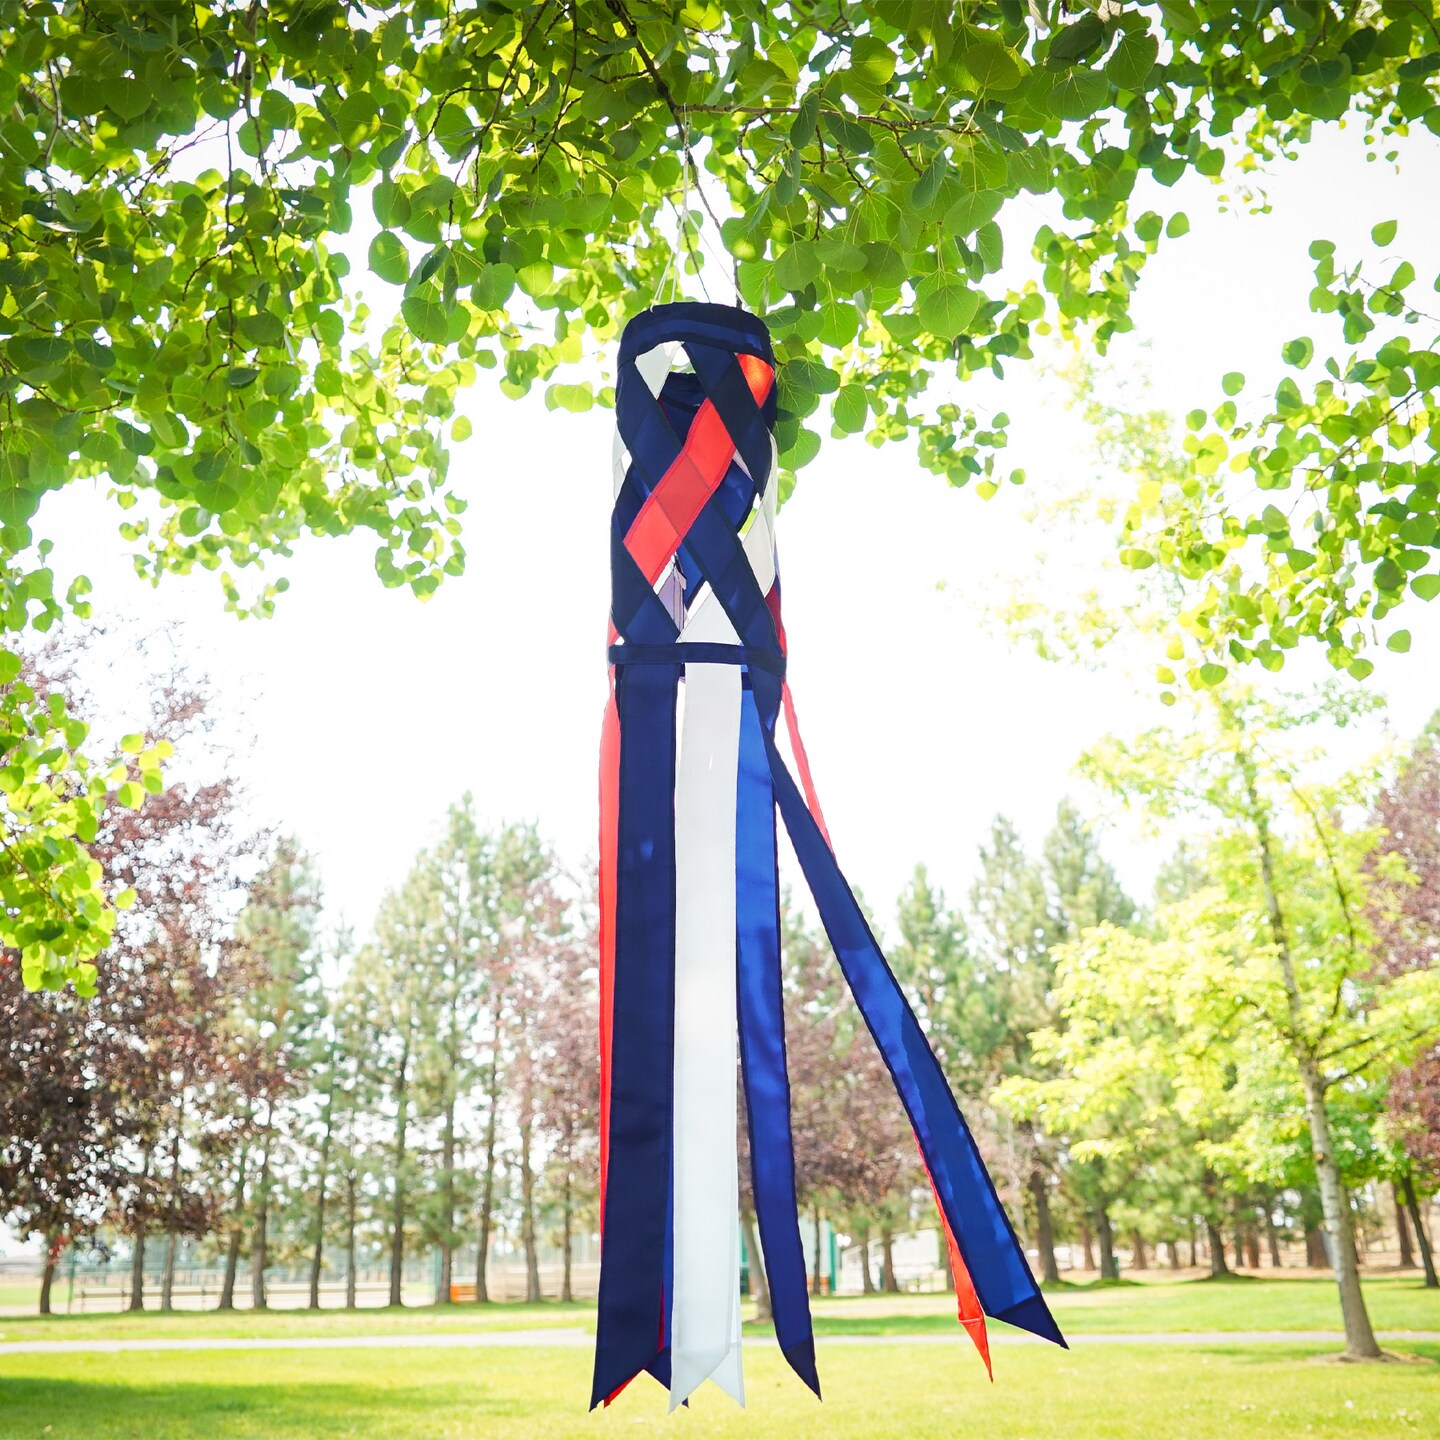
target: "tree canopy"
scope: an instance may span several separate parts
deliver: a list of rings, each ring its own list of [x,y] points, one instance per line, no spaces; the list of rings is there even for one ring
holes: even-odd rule
[[[757,0],[485,0],[465,8],[437,0],[219,0],[181,7],[0,0],[0,614],[12,634],[88,607],[83,577],[62,600],[30,526],[45,493],[84,477],[104,478],[140,574],[213,569],[233,609],[265,613],[286,583],[275,564],[300,536],[372,531],[380,579],[425,594],[464,565],[459,499],[446,476],[446,443],[467,433],[455,394],[486,371],[511,396],[545,383],[547,404],[573,410],[609,400],[593,364],[626,318],[661,294],[679,232],[693,270],[705,246],[729,256],[738,295],[767,319],[778,345],[782,484],[817,453],[822,398],[834,433],[912,441],[927,469],[991,493],[1008,418],[971,409],[953,382],[1028,358],[1037,333],[1084,336],[1099,350],[1130,325],[1130,302],[1148,257],[1189,228],[1184,213],[1145,207],[1188,172],[1227,184],[1301,148],[1316,122],[1351,117],[1380,145],[1418,125],[1440,130],[1440,38],[1428,8],[1405,0],[1277,5],[1068,3],[761,3]],[[1376,287],[1320,246],[1316,308],[1339,315],[1355,355],[1329,360],[1309,393],[1286,380],[1270,414],[1203,410],[1177,504],[1144,508],[1132,550],[1210,578],[1210,602],[1192,623],[1243,660],[1312,633],[1355,666],[1363,627],[1410,591],[1432,596],[1438,495],[1429,412],[1440,358],[1395,328],[1419,320],[1408,261]],[[6,863],[15,903],[46,916],[40,934],[18,936],[36,983],[74,974],[103,944],[108,915],[82,849],[96,807],[139,777],[89,761],[34,692],[7,690],[6,806],[39,847]],[[1316,536],[1300,539],[1283,510],[1240,515],[1216,479],[1229,435],[1253,439],[1237,460],[1267,488],[1311,495]],[[1026,279],[1004,264],[1029,196],[1049,196]],[[337,237],[368,232],[368,272],[354,273]],[[1235,569],[1252,542],[1266,557],[1258,579]],[[1286,349],[1297,368],[1316,354],[1308,338]]]

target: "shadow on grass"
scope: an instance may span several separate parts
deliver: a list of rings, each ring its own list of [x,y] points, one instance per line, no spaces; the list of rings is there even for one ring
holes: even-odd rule
[[[482,1431],[485,1418],[520,1418],[535,1412],[534,1405],[506,1396],[501,1388],[469,1382],[463,1385],[399,1386],[325,1382],[234,1384],[187,1380],[178,1373],[172,1384],[127,1386],[85,1381],[6,1376],[0,1379],[0,1431],[7,1440],[42,1440],[46,1435],[83,1436],[93,1440],[254,1440],[260,1437],[386,1436],[392,1433],[419,1434],[441,1429],[445,1418],[462,1418]]]

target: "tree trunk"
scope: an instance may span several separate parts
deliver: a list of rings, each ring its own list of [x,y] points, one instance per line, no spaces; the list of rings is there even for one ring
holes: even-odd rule
[[[902,1291],[895,1272],[893,1252],[894,1233],[888,1224],[881,1228],[882,1256],[882,1291],[887,1294],[898,1294]]]
[[[1210,1278],[1220,1278],[1231,1274],[1226,1260],[1224,1237],[1218,1226],[1208,1214],[1205,1218],[1205,1225],[1210,1264]]]
[[[1080,1222],[1080,1235],[1084,1260],[1084,1268],[1088,1271],[1095,1270],[1092,1233],[1087,1219]]]
[[[1245,1245],[1244,1228],[1242,1223],[1237,1217],[1235,1225],[1233,1240],[1234,1246],[1234,1267],[1237,1271],[1245,1267]]]
[[[1259,1270],[1261,1262],[1259,1236],[1257,1228],[1252,1224],[1247,1224],[1245,1231],[1245,1242],[1247,1265],[1251,1270]]]
[[[754,1216],[748,1204],[741,1209],[742,1232],[747,1256],[751,1293],[756,1303],[756,1323],[770,1325],[773,1321],[772,1302],[766,1273],[758,1241]]]
[[[1329,1269],[1329,1261],[1319,1228],[1310,1224],[1305,1230],[1306,1262],[1308,1268],[1319,1269]]]
[[[811,1293],[818,1297],[822,1292],[821,1217],[820,1209],[817,1205],[813,1210],[814,1232],[814,1247],[811,1282]]]
[[[1382,1354],[1375,1338],[1361,1287],[1353,1217],[1336,1159],[1325,1097],[1326,1086],[1315,1052],[1307,1038],[1303,1008],[1275,877],[1268,824],[1260,803],[1253,773],[1247,769],[1246,784],[1255,823],[1271,931],[1287,999],[1290,1049],[1299,1068],[1323,1213],[1335,1247],[1333,1259],[1346,1337],[1346,1356],[1353,1359],[1377,1359]]]
[[[1424,1271],[1426,1288],[1440,1288],[1440,1281],[1437,1276],[1431,1245],[1422,1218],[1412,1176],[1407,1173],[1404,1182],[1405,1202],[1413,1227]]]
[[[1181,1263],[1179,1251],[1179,1242],[1172,1238],[1166,1242],[1169,1260],[1169,1268],[1173,1271],[1181,1270]]]
[[[355,1310],[357,1303],[357,1254],[356,1243],[357,1221],[357,1198],[358,1178],[352,1170],[346,1173],[346,1262],[345,1305],[348,1310]]]
[[[393,1147],[393,1196],[391,1224],[388,1306],[399,1307],[403,1304],[404,1234],[406,1193],[404,1169],[408,1151],[409,1068],[412,1039],[410,1027],[411,1021],[407,1019],[407,1028],[396,1081],[397,1114]]]
[[[520,1143],[519,1152],[522,1208],[521,1219],[522,1242],[526,1268],[526,1302],[530,1304],[540,1303],[542,1297],[539,1277],[534,1198],[535,1179],[531,1158],[533,1128],[528,1096],[526,1102],[526,1117],[520,1129]]]
[[[239,1255],[242,1241],[242,1231],[238,1221],[231,1227],[228,1239],[225,1266],[218,1308],[225,1311],[234,1310],[234,1298],[238,1272]]]
[[[870,1240],[870,1231],[868,1225],[860,1232],[859,1245],[862,1273],[862,1292],[868,1296],[877,1293],[871,1269]]]
[[[1399,1255],[1399,1267],[1403,1269],[1415,1268],[1416,1258],[1406,1214],[1406,1204],[1400,1183],[1393,1182],[1392,1187]]]
[[[1194,1269],[1198,1267],[1198,1236],[1195,1216],[1190,1217],[1188,1242],[1189,1246],[1189,1268]]]
[[[442,1135],[442,1163],[440,1261],[436,1289],[435,1304],[446,1304],[450,1302],[453,1278],[455,1207],[456,1099],[452,1088],[448,1093]]]
[[[130,1291],[127,1308],[131,1312],[144,1311],[144,1265],[146,1238],[144,1226],[142,1222],[135,1227],[133,1242],[130,1284]]]
[[[52,1288],[61,1249],[60,1241],[53,1235],[46,1235],[46,1247],[45,1260],[40,1289],[38,1313],[43,1316],[52,1315]]]
[[[267,1309],[265,1273],[268,1263],[268,1204],[272,1145],[268,1117],[260,1171],[257,1181],[254,1224],[251,1253],[251,1275],[252,1307],[257,1310]]]
[[[238,1156],[234,1196],[234,1215],[229,1232],[224,1272],[218,1308],[226,1311],[234,1309],[234,1296],[237,1277],[245,1209],[245,1191],[249,1145],[247,1140],[242,1143]],[[248,1110],[246,1120],[248,1125],[249,1115]]]
[[[1037,1165],[1031,1172],[1029,1180],[1029,1189],[1034,1202],[1036,1215],[1036,1243],[1042,1271],[1042,1283],[1058,1284],[1060,1279],[1054,1244],[1054,1236],[1045,1171]]]
[[[476,1303],[488,1303],[487,1267],[493,1215],[494,1195],[494,1178],[499,1100],[500,1045],[498,1030],[499,1023],[497,1017],[495,1043],[487,1086],[488,1109],[476,1265]],[[498,1017],[498,1002],[495,1011]]]
[[[1279,1247],[1278,1232],[1274,1222],[1273,1205],[1273,1200],[1268,1198],[1263,1206],[1263,1217],[1271,1266],[1276,1269],[1283,1268],[1283,1259]]]
[[[166,1246],[162,1274],[161,1310],[165,1312],[173,1311],[174,1307],[173,1300],[174,1284],[178,1245],[178,1236],[172,1228],[166,1235]]]
[[[567,1150],[562,1189],[562,1279],[560,1299],[564,1303],[573,1303],[572,1269],[573,1264],[573,1189],[569,1155]]]
[[[320,1290],[323,1262],[329,1157],[332,1144],[334,1103],[336,1084],[336,1057],[335,1046],[332,1042],[329,1058],[329,1084],[326,1097],[325,1116],[318,1160],[318,1179],[316,1196],[314,1226],[314,1244],[310,1267],[308,1305],[313,1310],[320,1309]]]
[[[1145,1242],[1140,1230],[1134,1229],[1131,1235],[1132,1261],[1132,1269],[1139,1270],[1148,1270],[1149,1264]]]
[[[1120,1278],[1117,1257],[1115,1253],[1112,1224],[1106,1208],[1102,1205],[1096,1207],[1095,1216],[1100,1265],[1100,1279],[1105,1280],[1116,1280]]]

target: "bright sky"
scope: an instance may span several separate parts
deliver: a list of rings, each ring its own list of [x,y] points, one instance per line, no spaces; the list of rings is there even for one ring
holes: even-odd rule
[[[611,414],[546,412],[539,395],[517,404],[482,386],[463,399],[475,436],[457,448],[451,470],[467,500],[468,573],[425,604],[379,585],[366,539],[306,543],[287,568],[293,584],[273,621],[235,621],[211,576],[168,579],[155,591],[134,579],[101,488],[73,486],[46,503],[36,530],[55,539],[58,570],[92,577],[98,616],[124,614],[145,631],[176,622],[195,664],[211,676],[237,743],[252,816],[290,831],[318,858],[332,915],[366,931],[381,893],[401,879],[415,851],[435,837],[447,803],[469,789],[489,819],[534,818],[574,864],[594,851],[596,750],[604,689]],[[1094,470],[1081,426],[1064,412],[1058,390],[1018,365],[1002,387],[967,386],[967,399],[1011,414],[1010,464],[1026,467],[1030,481],[987,502],[920,471],[907,447],[828,441],[779,518],[779,541],[794,686],[813,769],[842,865],[884,921],[917,859],[959,899],[994,812],[1006,811],[1037,844],[1066,790],[1087,802],[1071,771],[1083,747],[1106,732],[1150,725],[1163,713],[1122,675],[1050,666],[985,633],[984,606],[1014,583],[1043,592],[1047,577],[1023,508]],[[1218,403],[1223,372],[1244,370],[1257,396],[1275,383],[1283,340],[1327,333],[1307,308],[1310,240],[1332,238],[1343,256],[1368,256],[1372,223],[1398,218],[1399,246],[1425,275],[1440,222],[1440,143],[1428,135],[1407,143],[1404,174],[1365,161],[1357,135],[1330,130],[1267,183],[1273,214],[1217,213],[1217,192],[1201,181],[1143,199],[1164,214],[1186,208],[1193,228],[1149,264],[1135,309],[1136,333],[1113,347],[1113,363],[1149,375],[1156,402],[1177,412]],[[1390,696],[1393,730],[1413,734],[1440,702],[1440,607],[1413,602],[1407,620],[1415,641],[1408,657],[1380,655],[1375,679]],[[1145,888],[1158,855],[1123,827],[1106,840],[1133,885]],[[1038,202],[1010,230],[1011,253],[1022,255],[1043,211]],[[109,697],[122,729],[126,695]]]

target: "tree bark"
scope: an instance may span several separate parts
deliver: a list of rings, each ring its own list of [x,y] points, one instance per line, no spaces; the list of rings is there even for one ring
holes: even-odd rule
[[[564,1160],[564,1172],[562,1186],[562,1278],[560,1300],[564,1303],[573,1303],[572,1271],[573,1265],[573,1179],[568,1148]]]
[[[61,1248],[58,1238],[52,1234],[46,1236],[45,1243],[46,1247],[45,1260],[40,1289],[38,1313],[43,1316],[52,1315],[52,1288]]]
[[[1361,1287],[1353,1216],[1336,1159],[1325,1096],[1326,1086],[1314,1049],[1306,1037],[1303,1007],[1276,882],[1268,823],[1262,810],[1253,771],[1247,767],[1245,778],[1255,824],[1270,926],[1286,994],[1292,1055],[1299,1068],[1324,1218],[1334,1244],[1333,1260],[1346,1338],[1346,1356],[1353,1359],[1378,1359],[1382,1354],[1374,1335]]]
[[[1274,1222],[1273,1201],[1269,1196],[1263,1205],[1263,1217],[1271,1266],[1276,1269],[1283,1268],[1283,1260],[1279,1247],[1278,1232]]]
[[[1208,1214],[1205,1218],[1205,1225],[1210,1264],[1210,1278],[1220,1278],[1231,1274],[1226,1260],[1224,1238],[1218,1226]]]
[[[1179,1242],[1172,1238],[1166,1242],[1168,1254],[1169,1268],[1173,1271],[1181,1270],[1181,1263],[1179,1251]]]
[[[741,1219],[742,1233],[747,1257],[751,1294],[756,1304],[755,1323],[768,1324],[773,1323],[772,1301],[757,1235],[754,1213],[748,1204],[741,1207]]]
[[[1036,1218],[1036,1243],[1042,1271],[1042,1283],[1058,1284],[1060,1280],[1058,1265],[1055,1253],[1053,1224],[1048,1195],[1047,1177],[1043,1169],[1038,1165],[1032,1169],[1029,1180],[1029,1189],[1035,1206]]]
[[[177,1114],[176,1125],[172,1143],[170,1183],[170,1214],[166,1229],[166,1246],[162,1272],[161,1310],[166,1312],[173,1311],[174,1280],[177,1256],[178,1238],[175,1228],[175,1217],[179,1207],[181,1183],[180,1151],[183,1110]]]
[[[533,1133],[533,1123],[527,1098],[525,1119],[520,1129],[520,1146],[519,1151],[522,1207],[521,1222],[522,1239],[526,1268],[526,1302],[532,1304],[539,1303],[542,1298],[539,1276],[534,1197],[535,1180],[531,1154]]]
[[[814,1232],[814,1247],[811,1282],[811,1294],[817,1296],[822,1293],[821,1213],[817,1205],[813,1210]]]
[[[146,1238],[144,1224],[140,1223],[135,1226],[132,1254],[130,1288],[127,1310],[135,1312],[144,1311],[144,1265]]]
[[[894,1233],[887,1223],[881,1230],[882,1254],[882,1291],[887,1294],[900,1294],[900,1288],[894,1269],[893,1247]]]
[[[1149,1262],[1144,1238],[1138,1229],[1133,1229],[1131,1235],[1132,1261],[1132,1269],[1139,1270],[1148,1270]]]
[[[1400,1183],[1392,1181],[1392,1196],[1394,1205],[1399,1255],[1399,1267],[1403,1269],[1415,1269],[1416,1259],[1406,1212],[1406,1204]]]
[[[494,1173],[497,1139],[500,1061],[499,1008],[498,1001],[495,1007],[495,1037],[487,1089],[488,1110],[477,1250],[475,1296],[476,1304],[488,1303],[489,1299],[486,1274],[493,1216],[494,1194]]]
[[[166,1246],[162,1272],[161,1311],[170,1313],[174,1308],[173,1299],[178,1243],[178,1235],[171,1228],[166,1234]]]
[[[335,1046],[332,1042],[329,1058],[329,1082],[326,1099],[324,1125],[319,1152],[314,1231],[314,1244],[310,1267],[308,1305],[313,1310],[320,1310],[320,1290],[323,1262],[329,1157],[332,1145],[334,1102],[336,1085]]]
[[[1422,1218],[1412,1176],[1408,1172],[1403,1183],[1406,1205],[1413,1227],[1424,1271],[1426,1288],[1440,1288],[1440,1280],[1437,1276],[1432,1249]]]
[[[396,1082],[397,1115],[393,1148],[393,1180],[388,1305],[397,1308],[403,1304],[404,1234],[406,1194],[404,1170],[408,1147],[409,1070],[412,1041],[413,1015],[407,1018],[407,1026]]]
[[[352,1170],[346,1173],[346,1261],[345,1306],[348,1310],[355,1310],[357,1303],[357,1251],[356,1244],[357,1222],[357,1198],[358,1178]]]
[[[453,1276],[455,1209],[456,1099],[452,1085],[448,1090],[442,1137],[442,1227],[439,1246],[440,1260],[435,1299],[436,1304],[450,1304]]]
[[[868,1225],[861,1230],[859,1241],[859,1246],[862,1274],[862,1293],[868,1295],[877,1293],[871,1270],[870,1241],[870,1231]]]
[[[1117,1256],[1115,1254],[1113,1228],[1106,1208],[1102,1205],[1096,1207],[1095,1217],[1100,1266],[1100,1279],[1105,1280],[1116,1280],[1120,1278]]]
[[[229,1232],[224,1273],[218,1308],[226,1311],[234,1309],[234,1295],[238,1271],[238,1264],[245,1210],[245,1189],[248,1161],[249,1144],[247,1139],[241,1144],[237,1166],[234,1197],[234,1215]],[[247,1125],[250,1116],[247,1110]]]
[[[1088,1271],[1095,1270],[1092,1233],[1087,1219],[1080,1222],[1080,1233],[1084,1262],[1084,1268]]]
[[[251,1275],[252,1307],[257,1310],[267,1309],[265,1273],[268,1263],[268,1207],[272,1143],[269,1128],[271,1118],[268,1114],[255,1200],[255,1212],[251,1254]]]

